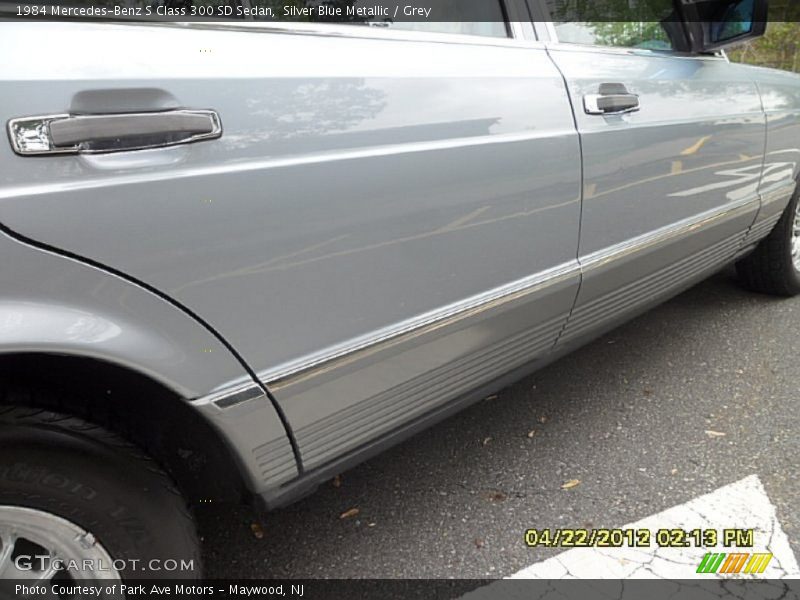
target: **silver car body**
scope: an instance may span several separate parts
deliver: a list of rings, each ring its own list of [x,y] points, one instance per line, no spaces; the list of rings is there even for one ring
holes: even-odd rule
[[[729,63],[724,55],[700,56],[558,43],[548,25],[512,22],[508,39],[328,25],[36,23],[34,25],[47,46],[27,45],[30,24],[0,24],[3,56],[25,47],[25,59],[0,63],[0,114],[5,120],[33,115],[161,111],[178,108],[216,110],[224,128],[220,139],[175,147],[106,154],[17,156],[9,144],[0,144],[0,251],[0,352],[55,352],[95,357],[141,372],[182,395],[213,423],[241,459],[248,486],[275,505],[321,478],[411,433],[520,374],[533,370],[712,273],[769,233],[793,192],[800,167],[800,77]],[[640,111],[612,117],[586,114],[581,99],[605,82],[622,82],[640,97]],[[102,48],[102,61],[86,60]]]

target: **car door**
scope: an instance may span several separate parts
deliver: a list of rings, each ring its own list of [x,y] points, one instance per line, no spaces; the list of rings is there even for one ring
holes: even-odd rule
[[[4,24],[0,47],[7,56],[25,47],[24,59],[0,64],[2,120],[45,115],[67,115],[55,130],[65,141],[85,124],[78,115],[128,116],[160,112],[163,127],[211,127],[216,114],[222,130],[190,143],[167,146],[149,143],[166,137],[148,119],[134,118],[150,132],[122,142],[156,147],[108,153],[13,155],[11,145],[1,147],[3,164],[12,165],[0,181],[0,222],[20,235],[112,268],[165,293],[211,325],[238,351],[275,396],[295,436],[305,468],[313,468],[444,407],[448,401],[542,356],[551,348],[573,302],[579,278],[576,258],[580,209],[580,158],[578,140],[563,80],[528,26],[506,23],[499,1],[478,3],[494,10],[480,22],[448,23],[446,32],[379,27],[312,24],[189,24],[35,23],[37,37],[50,43],[31,46],[25,26]],[[173,120],[179,110],[196,111]]]
[[[656,5],[649,21],[640,21],[636,13],[617,15],[617,21],[584,21],[568,10],[564,0],[545,0],[537,5],[550,20],[538,26],[550,38],[547,50],[567,82],[583,147],[583,207],[579,256],[584,278],[576,305],[559,343],[576,344],[702,277],[735,256],[759,206],[758,188],[763,163],[765,120],[758,91],[746,68],[729,63],[724,55],[691,55],[674,50],[678,32],[667,30],[661,21],[670,15],[672,1],[627,4],[623,8]]]
[[[797,74],[779,70],[750,66],[747,71],[758,86],[767,121],[764,169],[760,185],[761,205],[757,218],[746,238],[746,244],[752,244],[767,236],[782,216],[800,178],[800,109],[800,87]]]

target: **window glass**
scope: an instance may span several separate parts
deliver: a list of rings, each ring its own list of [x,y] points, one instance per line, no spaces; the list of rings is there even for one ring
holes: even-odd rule
[[[725,10],[721,21],[715,21],[710,24],[710,37],[712,42],[723,42],[751,32],[753,23],[754,5],[753,0],[742,0],[732,4]]]
[[[674,10],[673,0],[598,0],[589,3],[583,0],[545,0],[560,42],[595,45],[638,48],[652,50],[675,50],[681,47],[682,31]]]
[[[397,29],[427,32],[447,33],[467,35],[474,35],[488,37],[508,37],[508,30],[506,24],[503,22],[492,21],[488,22],[479,22],[396,22],[391,25],[391,29]]]

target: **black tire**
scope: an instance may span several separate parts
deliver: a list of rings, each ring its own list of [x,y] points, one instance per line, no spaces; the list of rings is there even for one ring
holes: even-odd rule
[[[737,274],[744,285],[750,289],[762,293],[783,296],[794,296],[800,293],[800,273],[793,263],[791,250],[793,226],[800,193],[800,186],[780,219],[770,234],[762,240],[754,251],[736,264]]]
[[[159,466],[136,447],[108,430],[75,417],[37,408],[0,405],[0,506],[19,506],[46,511],[68,520],[94,535],[117,565],[127,564],[120,574],[123,579],[199,579],[201,572],[199,545],[194,524],[183,499],[171,480]],[[172,569],[172,562],[191,566],[190,570]]]

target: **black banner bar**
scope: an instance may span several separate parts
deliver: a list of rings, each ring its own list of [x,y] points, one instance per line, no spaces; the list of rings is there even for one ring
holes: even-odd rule
[[[720,579],[711,576],[706,580],[478,580],[474,579],[430,580],[217,580],[192,581],[186,580],[133,581],[123,584],[99,580],[69,581],[42,583],[29,580],[0,580],[0,599],[60,599],[81,600],[88,599],[143,600],[157,598],[169,598],[179,600],[194,600],[208,598],[223,600],[250,598],[282,598],[310,600],[448,600],[460,598],[467,600],[581,600],[599,598],[606,600],[663,600],[679,598],[685,600],[778,598],[792,600],[800,599],[800,581]]]
[[[536,20],[589,23],[604,22],[635,23],[674,20],[679,12],[684,13],[687,6],[698,7],[701,15],[737,0],[585,0],[452,0],[67,0],[63,1],[45,0],[0,0],[0,16],[30,20],[77,19],[108,20],[175,21],[269,21],[277,22],[363,24],[378,26],[399,23],[475,22],[500,23],[508,21],[510,14],[528,14],[527,1]],[[769,4],[769,21],[795,22],[800,20],[800,0],[772,0]],[[725,19],[747,18],[745,11],[737,11],[733,5]]]

